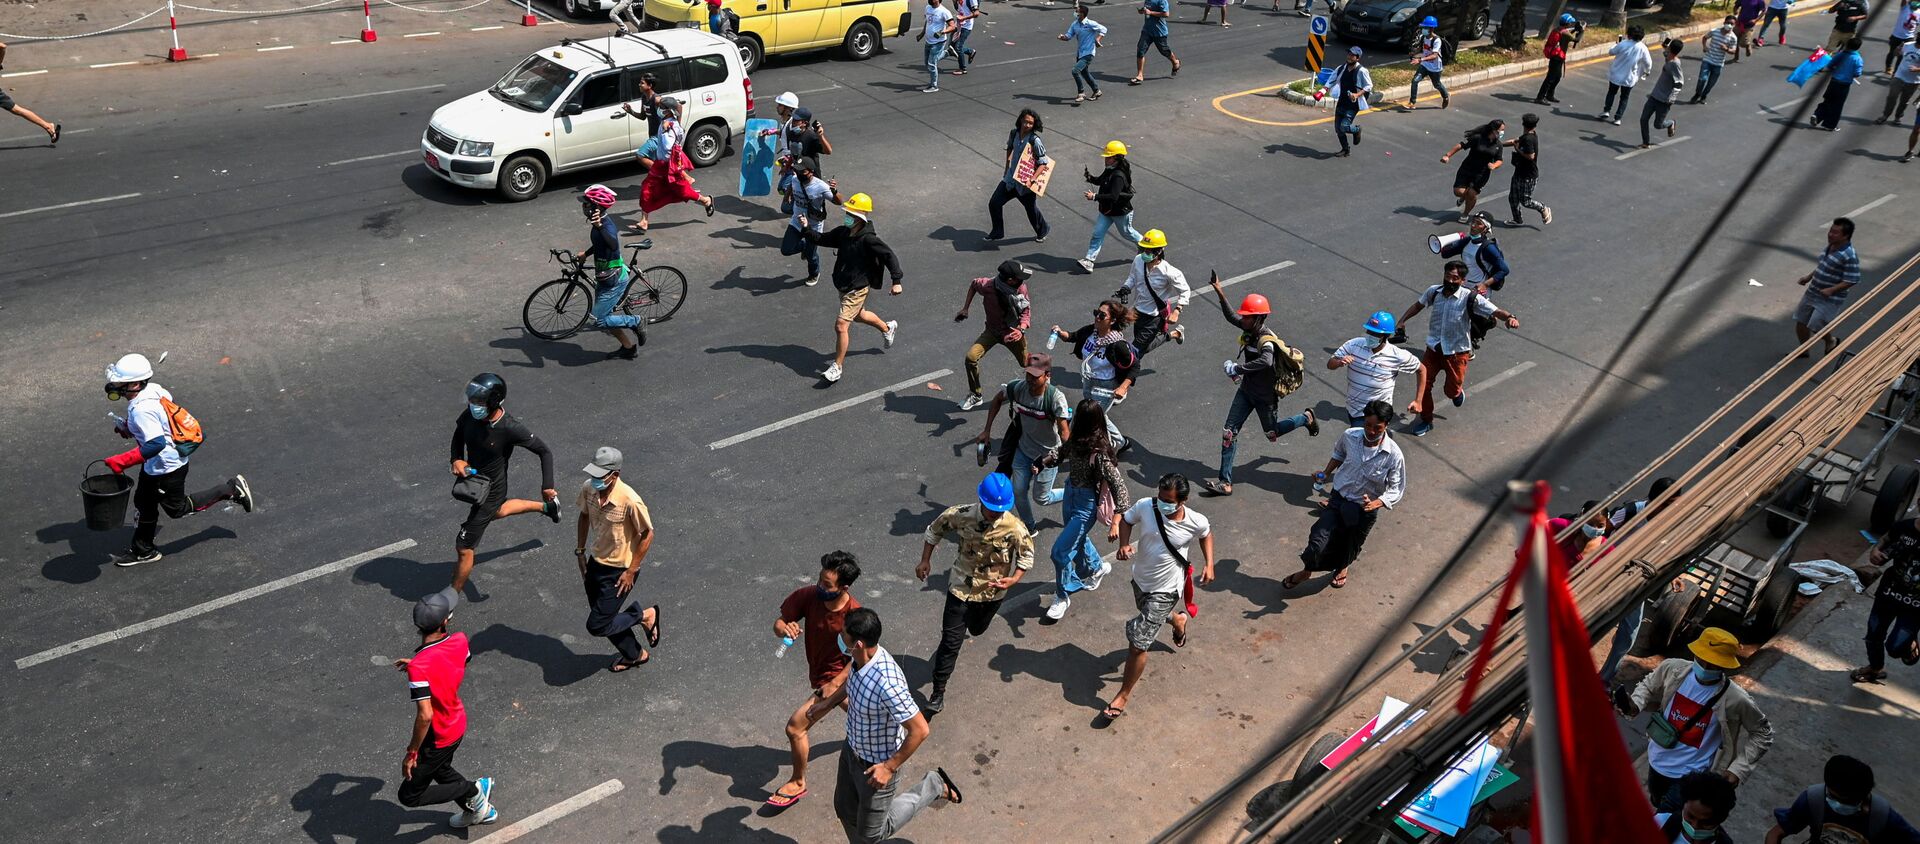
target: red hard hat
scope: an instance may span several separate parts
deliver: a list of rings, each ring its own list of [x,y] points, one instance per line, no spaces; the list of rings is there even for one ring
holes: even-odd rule
[[[1262,294],[1249,294],[1243,298],[1237,313],[1242,316],[1257,315],[1269,315],[1271,311],[1268,300]]]

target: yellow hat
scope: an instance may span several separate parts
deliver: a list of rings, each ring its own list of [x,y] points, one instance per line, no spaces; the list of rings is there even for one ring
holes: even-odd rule
[[[863,193],[855,193],[843,204],[843,208],[859,215],[864,219],[866,215],[873,212],[873,203],[870,195]]]
[[[1103,157],[1123,156],[1128,154],[1128,149],[1124,143],[1118,140],[1108,141],[1102,152]]]
[[[1688,646],[1690,651],[1700,662],[1723,669],[1736,669],[1742,666],[1737,654],[1741,643],[1732,633],[1720,628],[1706,628],[1697,639]]]
[[[1168,241],[1164,231],[1157,229],[1149,229],[1138,242],[1138,246],[1145,249],[1163,249],[1167,247]]]

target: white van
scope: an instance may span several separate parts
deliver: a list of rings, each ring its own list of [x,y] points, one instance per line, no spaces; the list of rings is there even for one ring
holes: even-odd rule
[[[721,37],[687,28],[578,41],[568,40],[528,56],[489,89],[437,108],[421,141],[423,158],[430,171],[453,184],[480,189],[494,188],[509,201],[524,201],[539,194],[550,175],[634,160],[635,150],[647,140],[647,122],[627,115],[621,105],[636,98],[640,77],[653,74],[657,92],[681,100],[687,133],[686,154],[700,168],[719,161],[753,110],[752,86],[734,44]]]

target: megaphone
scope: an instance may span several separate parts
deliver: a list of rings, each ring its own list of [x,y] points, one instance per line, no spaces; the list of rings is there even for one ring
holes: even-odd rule
[[[1443,235],[1430,235],[1429,240],[1429,248],[1434,254],[1448,258],[1456,257],[1463,252],[1467,241],[1467,232],[1462,232]]]

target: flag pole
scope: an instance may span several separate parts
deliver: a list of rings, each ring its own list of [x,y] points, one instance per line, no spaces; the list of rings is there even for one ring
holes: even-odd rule
[[[1567,844],[1565,766],[1562,757],[1563,725],[1559,724],[1561,709],[1557,700],[1547,585],[1549,573],[1547,544],[1552,540],[1543,523],[1535,523],[1534,512],[1545,505],[1549,490],[1544,482],[1527,483],[1513,480],[1508,486],[1521,528],[1532,551],[1523,586],[1523,606],[1528,662],[1528,683],[1533,723],[1532,743],[1535,774],[1534,812],[1540,827],[1536,832],[1541,844]]]

